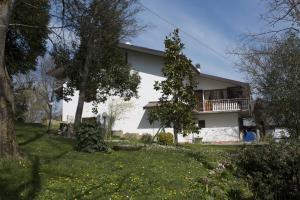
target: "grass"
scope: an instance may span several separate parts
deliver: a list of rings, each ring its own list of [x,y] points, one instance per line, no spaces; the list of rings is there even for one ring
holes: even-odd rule
[[[244,182],[233,175],[234,170],[230,168],[220,172],[216,169],[220,160],[228,160],[231,153],[237,150],[238,146],[221,146],[185,145],[190,151],[162,148],[149,148],[136,151],[114,151],[110,153],[96,153],[90,154],[73,151],[74,142],[66,139],[49,138],[45,133],[45,128],[39,125],[19,124],[17,128],[17,139],[25,159],[0,159],[0,200],[37,199],[112,199],[233,199],[247,198],[251,196]]]

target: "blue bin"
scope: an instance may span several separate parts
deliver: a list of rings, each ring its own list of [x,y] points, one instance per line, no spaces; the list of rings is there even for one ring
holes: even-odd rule
[[[244,141],[247,142],[252,142],[256,140],[256,133],[252,131],[246,131],[244,137]]]

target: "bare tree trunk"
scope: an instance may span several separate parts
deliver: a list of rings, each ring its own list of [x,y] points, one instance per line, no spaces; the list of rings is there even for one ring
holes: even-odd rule
[[[8,24],[11,11],[13,7],[14,0],[0,0],[0,156],[15,156],[19,155],[17,142],[16,142],[14,118],[14,100],[12,87],[10,78],[5,67],[5,62],[4,58],[5,50],[5,45],[7,29]]]
[[[89,67],[89,56],[87,56],[86,63],[85,61],[84,68],[82,76],[82,81],[79,88],[79,96],[77,108],[75,116],[75,120],[74,125],[75,128],[79,126],[81,123],[82,114],[84,105],[84,103],[86,95],[86,87],[88,79]]]
[[[55,84],[53,81],[51,86],[52,88],[50,100],[50,102],[48,102],[49,112],[49,120],[48,124],[47,133],[50,134],[51,125],[53,112],[53,103],[55,94],[54,90],[54,86]]]
[[[52,118],[52,104],[51,106],[52,100],[50,104],[49,102],[49,120],[48,125],[47,132],[48,136],[50,133]]]
[[[178,145],[178,135],[179,131],[178,124],[174,123],[173,132],[174,130],[174,139],[175,145]]]

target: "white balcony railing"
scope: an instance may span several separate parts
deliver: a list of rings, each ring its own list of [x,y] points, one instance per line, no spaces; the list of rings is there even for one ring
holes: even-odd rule
[[[228,99],[210,100],[204,100],[204,109],[203,107],[204,112],[209,111],[244,111],[249,110],[249,99],[245,98],[238,98],[234,99]]]

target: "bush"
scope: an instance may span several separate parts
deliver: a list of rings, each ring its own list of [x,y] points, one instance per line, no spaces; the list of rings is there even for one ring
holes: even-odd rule
[[[239,154],[236,159],[235,162],[237,166],[237,171],[239,175],[246,179],[249,184],[256,199],[300,199],[300,147],[294,144],[280,143],[281,144],[271,143],[270,145],[245,147]]]
[[[143,134],[141,138],[141,141],[146,144],[151,144],[153,140],[153,138],[151,134]]]
[[[158,139],[158,143],[164,145],[172,145],[173,143],[173,134],[168,132],[169,133],[159,133],[157,137]]]
[[[97,126],[89,124],[83,124],[76,130],[76,134],[77,142],[76,148],[78,151],[87,152],[93,152],[106,151],[108,150],[108,146],[107,145],[104,141],[104,136],[105,130]]]

